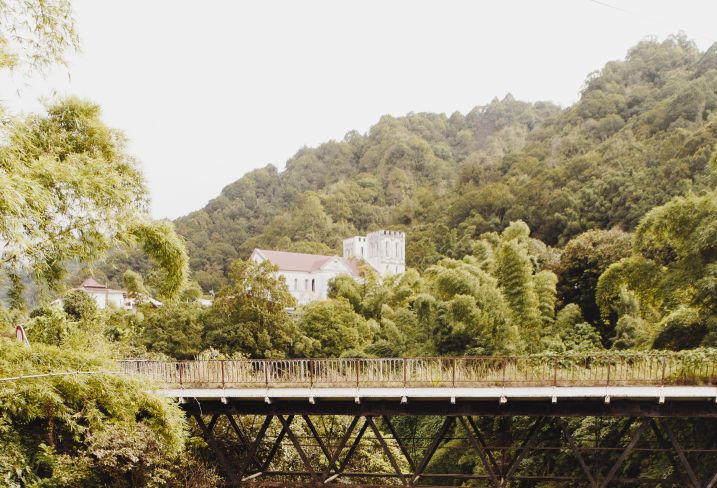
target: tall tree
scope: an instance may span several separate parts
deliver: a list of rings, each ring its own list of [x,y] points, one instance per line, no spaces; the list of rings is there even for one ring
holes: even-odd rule
[[[267,261],[258,264],[250,260],[236,260],[230,266],[229,283],[219,291],[209,313],[206,334],[206,344],[227,353],[241,353],[252,358],[280,358],[303,354],[307,343],[301,336],[294,320],[289,317],[286,309],[295,306],[295,301],[282,278],[277,277],[276,272],[278,268]]]
[[[709,345],[717,344],[717,290],[715,276],[717,265],[717,192],[711,192],[701,195],[689,194],[683,197],[676,197],[666,204],[655,208],[645,215],[635,232],[632,255],[613,264],[603,273],[598,282],[597,297],[603,316],[619,324],[624,315],[640,318],[651,324],[648,341],[654,341],[654,346],[675,348],[694,347],[700,344]],[[624,307],[626,293],[638,306]]]
[[[561,253],[559,262],[555,270],[559,278],[557,289],[560,301],[564,304],[575,303],[579,305],[586,321],[596,326],[600,320],[600,312],[595,299],[595,294],[599,277],[611,264],[629,255],[631,250],[630,234],[617,229],[610,230],[592,230],[579,235],[569,241]]]
[[[79,44],[70,0],[5,0],[0,5],[0,68],[14,68],[28,71],[41,70],[53,64],[64,64],[66,51],[70,48],[77,48]]]
[[[336,357],[361,350],[370,343],[372,336],[371,331],[365,318],[355,312],[347,299],[341,298],[332,300],[312,303],[302,309],[300,320],[301,331],[312,341],[313,346],[310,352],[313,357]]]
[[[144,343],[149,351],[159,352],[178,359],[191,359],[201,352],[203,348],[204,316],[205,310],[199,305],[195,303],[188,303],[175,300],[165,302],[159,307],[154,307],[150,305],[145,305],[142,310],[144,317],[142,325],[143,333],[142,338]]]
[[[147,192],[142,175],[136,162],[124,152],[125,138],[117,131],[109,128],[101,121],[99,105],[75,99],[68,99],[50,106],[45,116],[33,115],[20,119],[14,119],[5,130],[6,143],[0,146],[0,239],[4,244],[0,252],[0,273],[10,276],[29,273],[40,282],[55,286],[64,275],[66,265],[69,261],[92,262],[120,243],[140,246],[157,264],[162,277],[162,295],[171,296],[182,288],[188,272],[188,261],[183,241],[177,237],[171,224],[165,222],[154,223],[149,216]]]

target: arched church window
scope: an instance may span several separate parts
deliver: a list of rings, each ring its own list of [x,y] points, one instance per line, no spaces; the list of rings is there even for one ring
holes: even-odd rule
[[[315,292],[315,279],[312,279],[311,282],[311,291],[314,292]]]

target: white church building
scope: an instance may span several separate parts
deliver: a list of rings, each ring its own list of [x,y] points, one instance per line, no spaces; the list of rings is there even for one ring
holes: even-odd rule
[[[380,275],[401,274],[405,271],[405,233],[397,231],[379,230],[370,233],[365,236],[355,236],[343,240],[343,252],[344,258],[362,259],[369,263]]]
[[[300,305],[327,298],[329,281],[339,275],[346,274],[358,280],[360,278],[357,265],[363,260],[373,267],[379,275],[402,274],[405,270],[405,233],[396,231],[379,230],[363,236],[355,236],[343,240],[343,257],[254,249],[250,259],[258,263],[268,261],[280,268],[277,274],[283,277],[290,291]]]

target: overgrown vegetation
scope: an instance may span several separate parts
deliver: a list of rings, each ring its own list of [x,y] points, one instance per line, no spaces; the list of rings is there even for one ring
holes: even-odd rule
[[[0,106],[3,122],[0,128],[0,275],[10,311],[0,304],[0,424],[0,485],[10,487],[168,486],[215,486],[219,481],[212,468],[193,454],[197,439],[190,438],[184,415],[174,403],[150,393],[151,386],[116,374],[116,360],[136,350],[128,326],[135,321],[119,312],[99,312],[93,300],[79,291],[64,298],[64,309],[43,306],[27,312],[25,288],[30,285],[45,303],[49,293],[63,290],[67,273],[89,265],[115,247],[138,245],[153,260],[158,292],[167,298],[179,295],[188,280],[187,256],[184,244],[171,224],[153,222],[148,215],[145,181],[136,161],[125,153],[124,135],[101,122],[99,105],[74,98],[48,103],[46,114],[14,116]],[[63,61],[66,49],[78,46],[70,2],[64,0],[36,1],[12,0],[0,2],[0,68],[32,72]],[[5,336],[16,323],[24,323],[33,340],[31,349]],[[79,371],[93,374],[15,378],[30,375]]]
[[[99,105],[73,98],[50,103],[47,113],[17,117],[5,113],[0,148],[0,273],[7,293],[0,315],[2,330],[26,323],[32,349],[0,336],[0,377],[67,371],[95,371],[99,373],[0,381],[0,484],[19,487],[140,486],[216,486],[220,481],[205,445],[192,434],[177,405],[148,393],[149,385],[114,374],[114,360],[125,357],[230,358],[434,356],[694,349],[696,361],[714,352],[698,349],[717,346],[717,47],[701,52],[682,35],[659,42],[645,40],[630,50],[625,60],[612,62],[588,77],[579,102],[565,109],[546,102],[525,103],[508,96],[465,114],[416,114],[383,118],[366,134],[350,133],[342,140],[300,150],[281,172],[271,166],[251,172],[229,186],[205,208],[176,221],[178,234],[169,222],[153,222],[147,215],[147,193],[138,163],[126,153],[123,135],[102,123]],[[325,253],[338,252],[341,238],[379,228],[403,229],[408,234],[407,271],[402,276],[379,277],[366,270],[361,282],[342,275],[331,283],[329,299],[285,312],[297,305],[273,266],[244,260],[254,247]],[[63,61],[64,50],[78,43],[68,1],[0,1],[0,68],[37,69]],[[136,311],[98,310],[91,298],[79,291],[64,294],[63,307],[49,305],[50,299],[66,291],[68,282],[91,273],[124,288],[139,304]],[[433,467],[469,473],[480,468],[458,439],[454,450],[435,457]],[[672,469],[662,459],[643,458],[641,470],[657,478]],[[403,419],[398,430],[435,431],[434,419]],[[12,24],[40,34],[29,45],[13,34]],[[384,460],[369,453],[359,461],[366,466],[387,467]],[[575,419],[572,431],[590,433],[592,419]],[[27,307],[25,286],[34,287],[38,307]],[[213,303],[203,307],[196,299],[212,291]],[[714,435],[714,426],[703,425],[699,435]],[[220,421],[217,434],[221,439],[230,429]],[[148,294],[162,298],[162,307],[148,302]],[[281,463],[297,467],[297,459],[286,457]],[[501,425],[482,427],[500,433]]]
[[[254,247],[294,250],[339,250],[340,238],[383,227],[407,231],[407,265],[421,271],[445,257],[458,258],[471,254],[473,242],[486,232],[500,232],[512,221],[522,220],[533,230],[533,236],[551,246],[562,246],[585,230],[618,228],[631,232],[648,210],[690,190],[700,192],[714,184],[707,167],[717,136],[714,110],[717,103],[717,47],[701,52],[685,38],[677,35],[662,42],[647,40],[630,49],[625,60],[611,62],[587,78],[580,100],[564,110],[549,103],[525,103],[508,96],[465,114],[412,114],[402,117],[385,116],[364,135],[350,131],[342,141],[331,141],[314,148],[301,148],[281,172],[271,166],[251,172],[228,186],[206,207],[177,220],[178,231],[187,238],[194,275],[206,291],[217,290],[226,279],[229,262],[248,257]]]

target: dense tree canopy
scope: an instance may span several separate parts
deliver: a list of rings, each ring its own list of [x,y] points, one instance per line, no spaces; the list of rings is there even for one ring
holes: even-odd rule
[[[693,194],[675,198],[666,204],[652,210],[643,218],[634,235],[632,254],[610,266],[598,282],[597,301],[605,318],[616,322],[619,331],[624,332],[629,322],[633,338],[630,346],[655,347],[673,349],[691,348],[701,344],[715,346],[717,335],[717,225],[717,193],[711,192],[700,196]]]
[[[335,300],[312,303],[303,308],[300,320],[302,332],[313,342],[309,354],[315,357],[336,357],[355,354],[371,343],[372,331],[366,319],[354,311],[348,300],[341,298]]]
[[[299,150],[281,172],[272,166],[253,171],[230,185],[204,208],[176,221],[192,259],[170,223],[149,220],[147,194],[139,165],[126,153],[123,135],[103,124],[97,104],[71,98],[50,103],[45,114],[6,118],[0,139],[0,275],[7,278],[10,313],[0,305],[2,331],[22,318],[33,342],[32,350],[0,335],[0,376],[97,369],[97,375],[48,377],[0,382],[0,483],[10,486],[216,486],[220,484],[201,441],[192,437],[177,405],[150,393],[150,385],[115,374],[113,360],[123,357],[226,358],[520,354],[558,352],[597,352],[606,349],[681,349],[717,345],[717,119],[717,49],[701,52],[681,35],[659,42],[646,40],[587,78],[580,100],[565,110],[546,102],[523,103],[509,95],[464,114],[411,113],[403,117],[385,116],[365,134],[350,132],[341,140]],[[397,228],[408,232],[407,272],[381,279],[366,268],[360,280],[341,275],[331,282],[328,300],[298,307],[273,265],[244,260],[254,247],[325,253],[338,252],[343,237],[379,228]],[[40,68],[63,61],[64,51],[78,43],[68,1],[0,1],[0,68]],[[64,295],[62,307],[44,305],[25,311],[22,287],[28,281],[60,288],[70,268],[78,278],[111,250],[98,272],[139,302],[138,311],[100,310],[90,297],[78,291]],[[479,464],[461,438],[432,459],[434,468],[471,473]],[[437,429],[432,419],[402,419],[397,424],[428,436]],[[666,459],[643,463],[651,473],[670,473]],[[369,452],[359,461],[366,466],[381,466],[381,458]],[[203,290],[216,298],[206,308],[196,303]],[[589,430],[591,419],[575,419],[573,431]],[[221,419],[215,433],[224,443],[227,439]],[[148,304],[148,294],[161,296],[163,305]],[[298,461],[287,456],[278,461],[295,469]],[[196,282],[186,283],[190,265]]]
[[[524,103],[507,96],[464,114],[411,113],[403,117],[385,116],[365,134],[349,132],[344,139],[300,150],[281,172],[271,166],[253,171],[228,186],[204,208],[177,220],[178,231],[187,238],[192,270],[204,290],[217,289],[226,278],[229,263],[238,257],[246,258],[255,246],[290,250],[299,243],[314,242],[340,253],[340,238],[379,228],[394,228],[408,232],[407,264],[422,271],[446,256],[457,260],[471,253],[473,242],[486,232],[503,230],[511,221],[524,220],[536,237],[551,246],[564,245],[572,238],[590,229],[633,229],[648,210],[688,190],[700,191],[710,184],[706,167],[717,138],[714,110],[717,103],[717,73],[714,49],[702,53],[684,37],[676,36],[661,42],[646,40],[631,49],[624,60],[610,62],[588,78],[579,101],[564,110],[548,103]],[[595,307],[585,312],[590,323],[595,322]]]
[[[600,313],[595,298],[597,283],[600,276],[611,264],[629,255],[631,247],[631,238],[629,233],[616,229],[610,230],[591,230],[577,236],[569,241],[561,252],[559,261],[555,267],[555,271],[559,277],[558,292],[560,300],[565,304],[574,303],[579,305],[586,320],[590,323],[596,325],[600,320]]]
[[[99,311],[93,299],[79,291],[65,295],[62,306],[43,306],[25,314],[23,287],[27,282],[59,288],[68,269],[89,265],[111,248],[136,243],[158,264],[155,272],[162,277],[164,295],[175,295],[184,285],[188,271],[185,247],[169,223],[156,224],[148,217],[145,181],[135,161],[125,153],[122,134],[101,122],[99,105],[71,98],[50,103],[45,114],[14,117],[0,104],[0,284],[10,284],[6,303],[16,310],[10,315],[0,301],[0,398],[0,485],[9,487],[180,486],[192,478],[194,486],[215,486],[219,481],[212,468],[195,458],[188,448],[191,444],[184,415],[172,401],[153,394],[147,383],[118,374],[116,360],[139,348],[119,333],[132,319],[117,327],[115,311]],[[78,43],[69,0],[9,0],[0,2],[0,68],[28,72],[64,62],[65,51]],[[33,340],[29,349],[5,332],[22,320]],[[93,374],[48,376],[43,374],[73,373],[81,370]]]
[[[149,351],[162,353],[178,359],[191,359],[195,357],[202,351],[204,327],[202,307],[194,303],[186,303],[175,301],[168,301],[158,308],[151,305],[145,305],[142,309],[143,320],[141,324],[142,332],[142,341]]]
[[[277,278],[275,274],[276,268],[267,261],[260,264],[250,261],[237,260],[230,265],[229,283],[220,290],[210,311],[206,333],[206,341],[208,345],[226,353],[240,353],[250,357],[267,358],[279,358],[294,355],[301,355],[306,345],[301,341],[296,324],[286,313],[286,308],[295,306],[295,301],[282,278]]]

